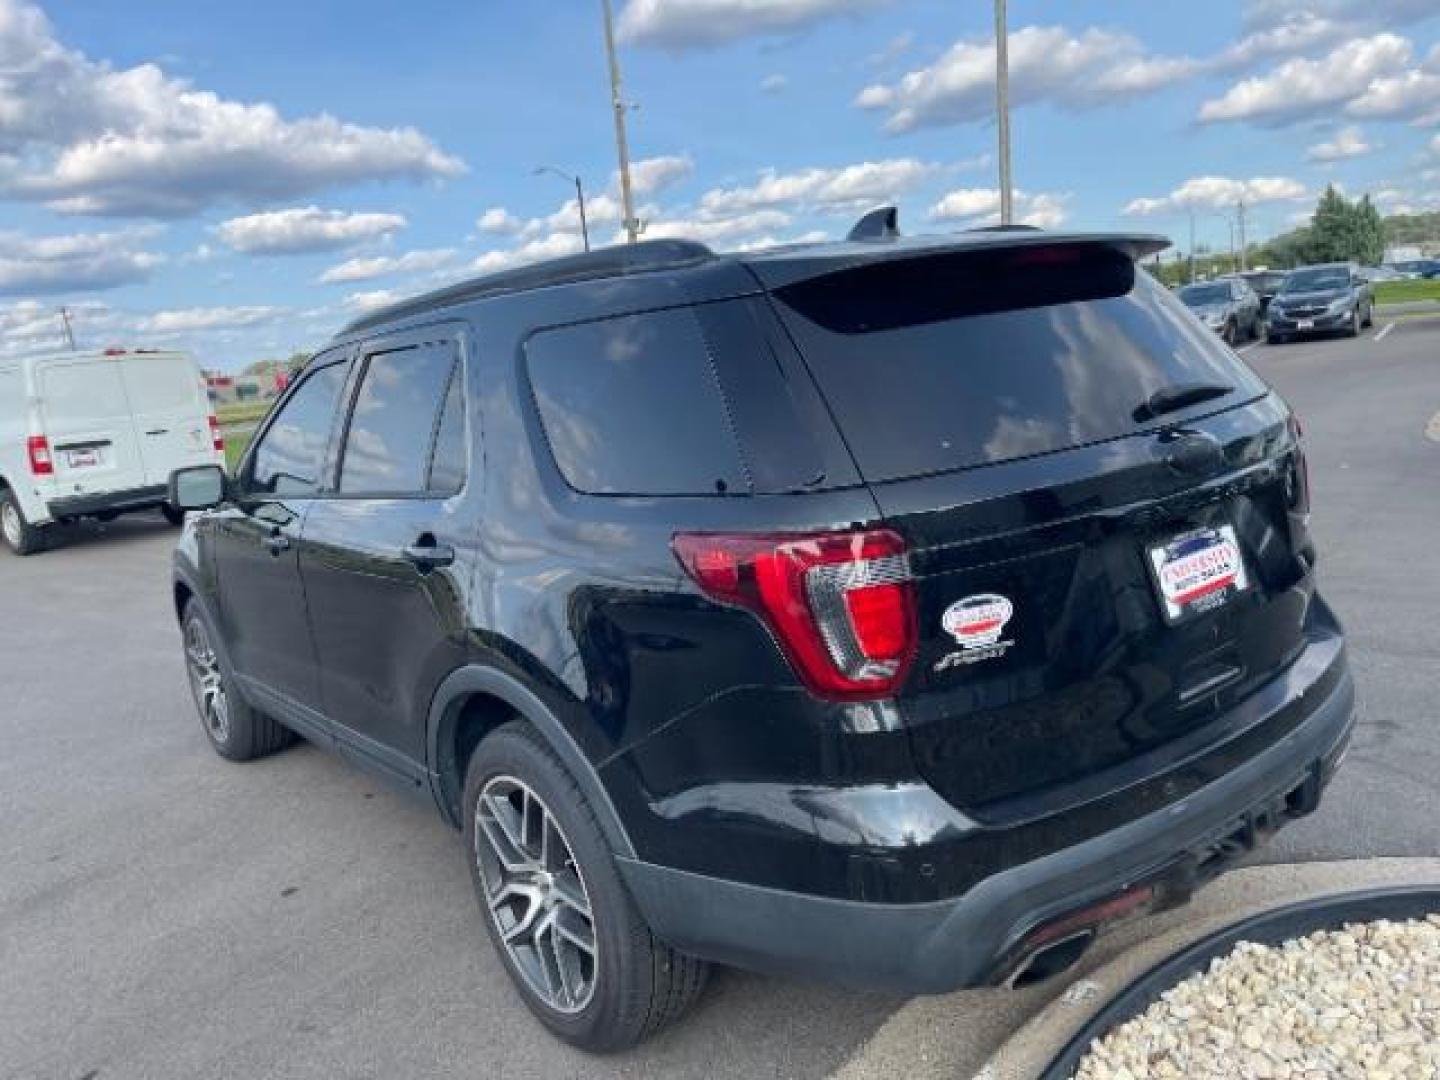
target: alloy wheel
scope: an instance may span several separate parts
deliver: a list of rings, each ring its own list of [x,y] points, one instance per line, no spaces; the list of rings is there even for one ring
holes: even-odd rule
[[[587,1006],[595,993],[598,959],[596,931],[588,892],[568,841],[550,810],[526,783],[504,775],[491,778],[481,792],[476,807],[475,852],[490,917],[511,961],[533,993],[550,1008],[564,1014],[577,1014]]]
[[[228,697],[217,655],[209,640],[207,628],[199,618],[192,618],[186,625],[185,646],[188,672],[196,702],[207,730],[215,741],[222,744],[228,742],[230,731],[230,721]]]

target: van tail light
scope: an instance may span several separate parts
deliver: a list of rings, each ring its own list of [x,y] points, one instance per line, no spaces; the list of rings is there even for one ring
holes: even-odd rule
[[[217,417],[212,413],[208,418],[208,422],[213,445],[213,449],[217,452],[223,452],[225,447],[225,443]]]
[[[27,449],[29,465],[32,474],[37,477],[54,475],[54,464],[48,440],[44,435],[30,436],[27,440]]]
[[[684,533],[675,535],[672,546],[683,568],[709,598],[753,611],[767,625],[801,680],[820,697],[842,700],[869,700],[893,696],[902,685],[917,651],[915,590],[904,540],[890,529],[837,533],[795,534],[720,534]]]

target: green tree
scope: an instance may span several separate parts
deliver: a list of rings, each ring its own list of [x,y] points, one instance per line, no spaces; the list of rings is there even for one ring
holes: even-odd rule
[[[1332,185],[1327,185],[1313,214],[1305,251],[1306,261],[1316,263],[1344,261],[1352,258],[1358,242],[1354,208]]]

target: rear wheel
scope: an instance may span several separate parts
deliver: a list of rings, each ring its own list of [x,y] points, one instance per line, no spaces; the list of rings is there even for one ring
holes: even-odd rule
[[[205,732],[216,752],[230,760],[243,761],[261,757],[281,749],[292,741],[292,734],[276,721],[256,711],[235,691],[231,675],[215,647],[211,629],[197,602],[192,599],[186,606],[183,621],[183,634],[186,665],[193,696]]]
[[[682,1014],[702,992],[709,970],[705,963],[677,952],[653,936],[626,890],[591,808],[569,772],[530,727],[517,721],[485,737],[472,757],[466,776],[464,833],[472,878],[491,940],[527,1006],[557,1037],[589,1051],[606,1052],[635,1045]]]
[[[45,537],[42,530],[29,524],[13,492],[7,487],[0,487],[0,535],[9,549],[16,555],[27,556],[43,549]]]

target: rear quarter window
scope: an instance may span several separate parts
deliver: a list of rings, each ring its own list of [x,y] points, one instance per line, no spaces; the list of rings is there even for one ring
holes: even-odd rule
[[[1265,393],[1264,384],[1177,300],[1120,252],[1100,247],[1075,245],[945,254],[871,263],[779,289],[776,307],[826,398],[866,480],[882,482],[1037,455],[1130,434],[1145,426],[1135,412],[1157,389],[1197,383],[1229,385],[1233,391],[1196,409],[1209,412]]]
[[[694,311],[684,308],[618,317],[537,332],[525,346],[526,369],[534,400],[554,460],[568,485],[579,492],[601,495],[698,495],[746,492],[749,482],[706,341]]]

